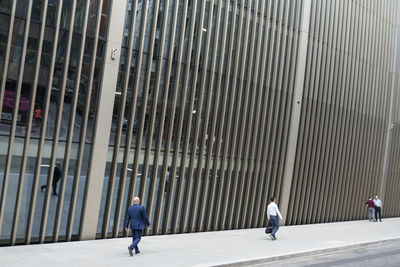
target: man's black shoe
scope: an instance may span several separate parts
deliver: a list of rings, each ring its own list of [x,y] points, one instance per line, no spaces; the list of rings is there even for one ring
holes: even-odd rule
[[[128,249],[130,256],[133,256],[133,251],[132,253],[133,249],[129,246]]]
[[[139,254],[140,252],[141,251],[136,251],[135,254]]]
[[[43,190],[43,189],[47,186],[43,185],[40,187],[41,193]]]

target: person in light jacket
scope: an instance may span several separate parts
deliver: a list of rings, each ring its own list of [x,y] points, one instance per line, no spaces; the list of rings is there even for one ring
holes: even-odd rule
[[[381,214],[382,203],[381,200],[380,200],[378,195],[377,194],[374,200],[373,199],[375,206],[375,221],[377,222],[379,217],[379,221],[382,222],[381,217],[382,217]]]
[[[271,197],[271,201],[267,208],[267,216],[272,226],[272,233],[269,235],[272,240],[276,240],[276,232],[278,231],[279,227],[279,223],[278,216],[281,220],[283,219],[276,203],[276,197]]]

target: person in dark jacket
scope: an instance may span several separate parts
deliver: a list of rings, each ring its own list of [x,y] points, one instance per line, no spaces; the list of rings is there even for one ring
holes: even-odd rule
[[[54,169],[52,185],[53,191],[53,195],[57,195],[57,186],[62,174],[61,165],[61,163],[60,162],[56,162]],[[47,188],[47,185],[42,185],[41,187],[41,191],[46,188]]]
[[[128,227],[129,225],[132,232],[132,244],[128,248],[130,256],[133,256],[132,250],[135,249],[135,254],[140,253],[138,246],[142,235],[142,231],[146,225],[150,227],[150,223],[144,207],[140,205],[140,201],[139,197],[134,197],[134,204],[128,208],[126,220],[125,229],[128,233],[129,229]]]
[[[375,207],[374,200],[373,202],[371,195],[366,203],[367,208],[368,206],[368,217],[370,222],[375,221]]]

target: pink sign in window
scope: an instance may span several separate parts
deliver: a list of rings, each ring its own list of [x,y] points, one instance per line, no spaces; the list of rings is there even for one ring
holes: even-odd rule
[[[15,92],[11,91],[5,91],[4,94],[4,99],[3,106],[9,108],[13,109],[15,102]],[[27,111],[29,107],[29,99],[22,95],[20,96],[19,111]]]

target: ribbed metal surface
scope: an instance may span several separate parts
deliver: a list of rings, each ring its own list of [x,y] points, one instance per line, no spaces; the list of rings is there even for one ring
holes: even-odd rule
[[[365,203],[369,196],[379,195],[386,138],[386,131],[391,91],[390,72],[393,66],[394,40],[393,24],[396,20],[396,14],[391,10],[396,10],[396,1],[387,1],[383,4],[372,1],[312,1],[312,6],[308,52],[302,109],[293,181],[287,223],[292,224],[314,223],[361,219],[366,217]],[[395,179],[391,178],[391,183],[396,183]]]
[[[400,42],[400,6],[397,2],[397,13],[395,9],[390,11],[398,14],[397,15],[396,24],[392,26],[396,32],[393,36],[395,45],[395,51],[393,55],[395,60],[393,66],[393,71],[390,76],[392,89],[390,96],[391,103],[388,108],[390,113],[387,125],[387,130],[385,158],[385,162],[382,173],[383,178],[381,182],[382,192],[384,195],[383,216],[398,216],[399,208],[397,204],[400,200],[400,188],[399,169],[400,141],[399,129],[400,117],[400,48],[399,50]]]
[[[400,209],[398,204],[400,200],[400,181],[399,177],[400,171],[400,164],[398,164],[400,159],[400,92],[400,80],[400,76],[398,72],[395,77],[398,87],[394,89],[398,92],[394,94],[394,101],[395,105],[393,108],[393,119],[392,123],[388,126],[391,136],[390,149],[388,167],[387,182],[386,186],[385,199],[382,210],[384,216],[390,217],[394,217],[399,216]],[[399,57],[400,53],[398,52],[397,56]]]

